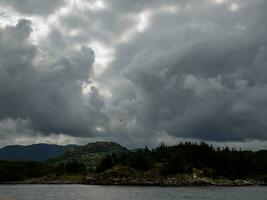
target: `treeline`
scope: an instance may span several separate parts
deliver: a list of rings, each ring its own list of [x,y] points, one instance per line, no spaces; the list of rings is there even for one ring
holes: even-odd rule
[[[43,176],[44,175],[48,173],[49,169],[47,166],[42,163],[34,162],[13,161],[12,161],[0,161],[0,182],[8,182],[25,180],[25,179]]]
[[[115,166],[126,166],[141,171],[147,171],[152,170],[162,176],[189,173],[187,174],[198,173],[204,176],[216,178],[221,177],[232,179],[246,178],[250,177],[257,178],[267,178],[267,151],[264,150],[256,152],[225,148],[216,148],[203,142],[199,144],[187,142],[188,143],[181,143],[174,146],[168,146],[163,144],[156,148],[151,150],[147,148],[135,151],[127,151],[118,153],[108,154],[98,165],[95,171],[96,173],[100,173],[112,168]],[[40,177],[45,177],[49,176],[54,177],[65,175],[73,175],[84,176],[88,173],[92,173],[86,164],[80,160],[70,158],[68,161],[52,160],[44,162],[4,161],[0,161],[0,182],[7,182],[20,181]]]
[[[0,161],[0,182],[6,182],[23,181],[28,179],[41,177],[46,176],[58,176],[67,174],[74,175],[82,175],[86,174],[86,167],[84,164],[76,162],[77,161],[71,161],[63,163],[56,163],[44,162],[24,161]]]
[[[158,168],[161,175],[170,175],[180,173],[192,173],[196,169],[201,170],[204,176],[215,177],[213,178],[221,176],[231,179],[245,178],[253,176],[263,175],[267,174],[267,151],[261,151],[255,152],[238,150],[234,148],[230,150],[228,147],[222,148],[216,148],[203,142],[199,144],[187,142],[188,143],[183,143],[173,146],[168,146],[163,144],[156,148],[151,150],[147,148],[133,152],[119,154],[112,154],[105,157],[95,171],[99,173],[111,168],[116,165],[128,166],[137,170],[146,171],[150,170],[154,168]]]

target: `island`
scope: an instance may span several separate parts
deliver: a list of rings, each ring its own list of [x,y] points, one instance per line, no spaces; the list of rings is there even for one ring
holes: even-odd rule
[[[160,144],[157,148],[150,149],[146,147],[141,149],[134,149],[130,150],[114,142],[96,142],[81,146],[72,146],[54,157],[43,160],[23,160],[24,156],[16,159],[10,155],[10,160],[7,155],[5,160],[0,161],[0,183],[5,184],[78,184],[101,185],[118,185],[141,186],[232,186],[267,185],[267,150],[255,151],[245,151],[240,149],[224,147],[214,147],[204,142],[198,143],[185,142],[173,145]]]

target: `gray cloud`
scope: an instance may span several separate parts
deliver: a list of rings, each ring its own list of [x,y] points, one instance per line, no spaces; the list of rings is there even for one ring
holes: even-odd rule
[[[189,1],[141,1],[109,0],[105,9],[101,10],[84,9],[72,10],[67,14],[59,17],[57,26],[51,26],[51,32],[37,45],[30,44],[29,37],[32,30],[29,21],[22,20],[15,26],[10,26],[0,31],[0,106],[0,118],[3,120],[7,118],[28,120],[33,129],[44,134],[55,133],[62,133],[75,136],[92,137],[92,136],[121,142],[130,146],[158,143],[162,138],[187,138],[202,139],[220,142],[244,141],[251,140],[263,141],[267,139],[266,111],[267,89],[267,47],[266,0],[225,1],[217,5],[213,0]],[[114,50],[114,60],[99,77],[94,74],[94,53],[90,48],[84,47],[77,51],[77,47],[94,41],[98,41]],[[119,39],[139,23],[136,14],[149,12],[148,22],[144,30],[135,32],[123,42]],[[93,81],[88,97],[82,93],[82,82]],[[235,3],[237,10],[233,9],[233,3]],[[111,95],[104,95],[106,91]]]
[[[0,0],[0,3],[4,5],[4,6],[8,6],[12,8],[18,12],[22,14],[31,15],[39,15],[44,16],[48,15],[52,13],[60,7],[64,5],[64,0],[54,0],[50,1],[34,0]]]
[[[83,47],[79,51],[63,52],[52,56],[42,54],[35,45],[31,44],[29,40],[29,36],[32,31],[30,21],[24,20],[20,20],[16,26],[10,26],[0,31],[0,41],[1,45],[0,50],[0,105],[0,118],[27,119],[35,130],[46,134],[55,133],[61,133],[73,135],[93,135],[95,132],[94,128],[102,123],[106,118],[100,109],[105,105],[95,87],[87,98],[82,92],[82,83],[88,81],[92,72],[92,65],[94,61],[94,53],[91,48]]]
[[[267,136],[264,120],[267,113],[264,108],[266,107],[266,64],[265,60],[266,32],[265,12],[266,2],[262,1],[251,2],[243,0],[240,4],[240,10],[234,12],[230,10],[227,4],[221,6],[201,3],[191,4],[191,8],[179,10],[176,14],[160,14],[151,19],[150,25],[145,32],[128,43],[118,46],[118,54],[121,58],[116,60],[106,73],[105,79],[115,72],[113,76],[128,80],[129,90],[134,90],[133,99],[115,99],[111,110],[119,116],[124,116],[125,121],[115,123],[114,127],[119,127],[121,132],[130,132],[137,137],[145,138],[150,134],[150,138],[157,137],[157,133],[166,133],[176,137],[193,138],[217,141],[241,141],[253,139],[266,140]],[[113,96],[123,96],[124,86],[117,84]],[[195,8],[199,12],[192,12]]]

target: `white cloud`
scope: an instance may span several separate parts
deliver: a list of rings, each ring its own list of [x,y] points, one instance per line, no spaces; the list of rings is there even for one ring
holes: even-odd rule
[[[104,72],[107,68],[110,62],[112,62],[114,58],[115,51],[113,48],[106,46],[102,43],[97,41],[92,41],[94,42],[89,43],[88,47],[89,46],[94,50],[95,54],[95,62],[93,66],[96,74],[96,76],[98,76]]]
[[[236,3],[231,3],[230,8],[231,11],[235,12],[239,10],[239,5]]]

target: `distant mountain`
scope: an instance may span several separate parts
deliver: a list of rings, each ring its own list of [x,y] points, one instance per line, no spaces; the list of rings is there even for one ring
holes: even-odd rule
[[[68,145],[64,146],[52,144],[47,144],[41,143],[43,144],[36,144],[25,146],[17,145],[7,146],[1,149],[0,150],[0,160],[7,160],[12,161],[16,160],[35,161],[43,161],[48,159],[52,159],[62,155],[67,151],[73,149],[77,147],[77,145]]]
[[[96,167],[105,156],[112,153],[124,153],[128,152],[128,149],[116,143],[112,142],[93,142],[95,143],[90,143],[84,146],[80,146],[76,148],[66,151],[66,153],[62,156],[57,159],[58,162],[62,162],[75,161],[82,163],[86,165],[88,169],[95,169]]]
[[[95,169],[101,160],[107,155],[113,153],[120,153],[129,152],[126,148],[116,143],[112,142],[93,142],[95,143],[90,143],[84,146],[72,145],[68,145],[64,146],[51,144],[35,144],[27,146],[15,145],[11,146],[7,146],[1,149],[0,150],[0,160],[17,161],[21,160],[24,161],[44,161],[50,159],[54,161],[52,162],[58,163],[62,162],[65,163],[71,161],[75,161],[80,163],[84,163],[88,169]]]

